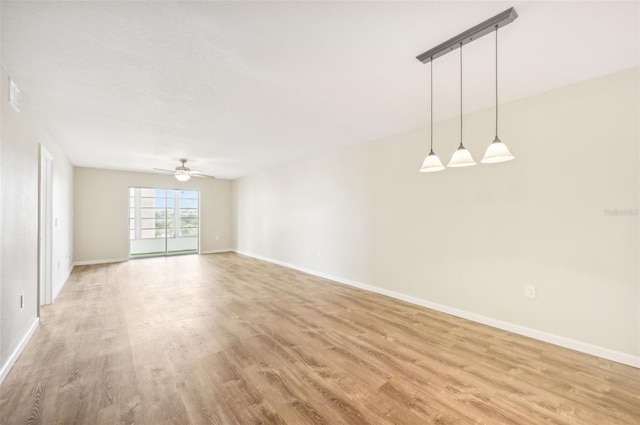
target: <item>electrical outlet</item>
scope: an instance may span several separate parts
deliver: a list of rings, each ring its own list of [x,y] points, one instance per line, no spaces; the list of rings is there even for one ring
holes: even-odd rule
[[[536,297],[536,288],[534,285],[530,285],[526,284],[525,286],[524,284],[524,297],[526,298],[535,299]]]
[[[24,307],[24,296],[22,295],[20,295],[20,309],[23,309]]]

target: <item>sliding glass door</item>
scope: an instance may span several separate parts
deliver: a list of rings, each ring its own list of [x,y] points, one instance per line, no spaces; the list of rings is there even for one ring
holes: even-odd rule
[[[157,188],[148,188],[130,187],[129,192],[129,219],[130,241],[130,257],[137,257],[197,253],[199,245],[199,190],[180,190]]]

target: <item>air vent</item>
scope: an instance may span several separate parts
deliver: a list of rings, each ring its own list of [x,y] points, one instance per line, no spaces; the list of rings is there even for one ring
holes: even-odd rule
[[[14,81],[10,79],[9,101],[14,108],[18,111],[20,111],[20,90],[14,82]]]

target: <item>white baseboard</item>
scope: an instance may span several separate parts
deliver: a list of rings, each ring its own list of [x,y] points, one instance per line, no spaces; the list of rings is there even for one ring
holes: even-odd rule
[[[74,262],[73,266],[88,265],[105,264],[112,263],[125,262],[129,260],[129,258],[112,258],[114,259],[92,260],[82,261],[78,261]]]
[[[315,271],[307,268],[242,251],[235,250],[239,254],[279,265],[347,285],[393,298],[479,323],[563,347],[638,368],[640,368],[640,357],[576,340],[519,325],[429,301],[397,292]]]
[[[39,325],[39,318],[36,317],[33,322],[29,329],[20,342],[14,351],[9,357],[5,363],[5,364],[1,366],[0,373],[0,385],[6,377],[20,355],[24,349]]]
[[[230,252],[235,252],[234,249],[230,248],[225,248],[227,249],[218,249],[214,250],[200,251],[201,256],[202,255],[209,254],[221,253]]]

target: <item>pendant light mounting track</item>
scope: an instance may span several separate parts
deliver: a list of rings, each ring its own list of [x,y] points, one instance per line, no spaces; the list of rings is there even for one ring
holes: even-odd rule
[[[514,21],[519,16],[513,7],[512,7],[504,11],[467,30],[421,54],[416,57],[419,61],[425,64],[481,37],[494,31],[498,28],[505,26]]]

